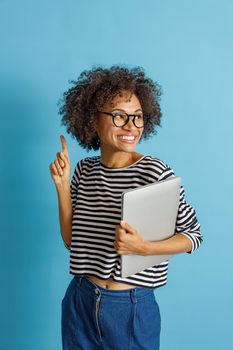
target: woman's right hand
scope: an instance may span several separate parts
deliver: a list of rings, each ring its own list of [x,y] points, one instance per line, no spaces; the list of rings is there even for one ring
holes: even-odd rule
[[[62,146],[62,151],[57,153],[57,158],[54,162],[50,164],[49,169],[50,167],[50,174],[55,185],[60,185],[58,186],[65,184],[70,183],[70,173],[71,169],[69,156],[67,143],[65,137],[61,134],[60,138]]]

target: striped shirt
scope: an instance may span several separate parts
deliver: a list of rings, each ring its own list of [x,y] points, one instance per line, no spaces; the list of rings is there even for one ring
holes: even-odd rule
[[[121,260],[114,247],[115,235],[115,228],[119,223],[121,219],[121,196],[123,191],[166,179],[174,175],[172,169],[160,160],[151,156],[144,156],[135,163],[127,167],[121,168],[109,168],[102,164],[100,160],[100,156],[86,158],[78,162],[75,168],[71,183],[71,197],[73,210],[72,231],[72,239],[70,247],[66,246],[70,251],[70,273],[74,275],[81,274],[86,274],[95,276],[102,279],[107,279],[112,277],[114,281],[131,284],[143,287],[157,288],[167,283],[168,260],[126,278],[121,278]],[[198,248],[202,240],[200,232],[200,227],[194,210],[186,201],[183,187],[181,186],[179,207],[176,224],[176,231],[186,236],[192,243],[191,253]]]

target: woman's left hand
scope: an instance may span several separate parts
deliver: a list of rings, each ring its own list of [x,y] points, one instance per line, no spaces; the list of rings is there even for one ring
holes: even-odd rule
[[[145,241],[141,235],[137,232],[137,230],[132,227],[127,223],[125,221],[121,221],[120,223],[121,224],[116,226],[116,239],[114,245],[115,248],[118,254],[123,255],[146,255],[145,252]]]

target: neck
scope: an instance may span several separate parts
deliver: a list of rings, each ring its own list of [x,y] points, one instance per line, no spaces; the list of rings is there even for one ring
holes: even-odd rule
[[[132,164],[141,158],[142,156],[141,154],[134,152],[129,153],[127,152],[116,152],[109,154],[106,153],[101,151],[101,163],[110,168],[121,168],[126,167]]]

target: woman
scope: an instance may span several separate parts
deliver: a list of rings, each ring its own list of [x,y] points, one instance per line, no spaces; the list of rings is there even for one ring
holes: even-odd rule
[[[172,254],[184,252],[190,253],[199,247],[202,240],[200,228],[194,209],[186,202],[183,187],[181,187],[179,208],[174,236],[166,240],[158,242],[147,242],[137,230],[121,220],[121,194],[124,190],[163,180],[174,175],[173,171],[162,161],[152,156],[139,154],[135,150],[137,143],[155,133],[156,127],[160,125],[161,113],[159,102],[161,93],[159,85],[146,76],[141,68],[128,69],[120,66],[114,66],[109,69],[95,68],[89,71],[84,71],[73,85],[64,95],[63,103],[60,109],[63,124],[80,145],[88,150],[100,150],[100,156],[85,158],[77,163],[70,186],[70,162],[66,139],[61,135],[62,151],[57,153],[57,158],[50,166],[50,173],[56,187],[58,196],[61,232],[65,246],[70,250],[70,273],[74,275],[62,301],[62,332],[63,350],[126,349],[159,349],[160,329],[160,312],[154,293],[155,289],[166,284],[168,265],[167,261],[125,278],[121,278],[120,255],[125,254],[147,255],[152,254]]]

